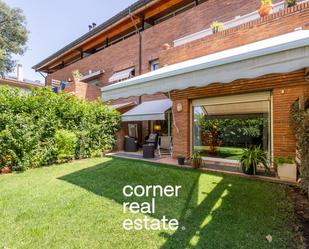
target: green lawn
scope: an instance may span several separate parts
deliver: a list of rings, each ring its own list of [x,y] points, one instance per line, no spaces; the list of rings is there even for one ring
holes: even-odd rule
[[[219,145],[218,150],[218,155],[216,156],[215,157],[227,159],[238,160],[240,160],[244,150],[244,148],[230,147],[220,147]],[[194,149],[201,152],[202,155],[205,156],[214,157],[213,155],[209,155],[209,154],[207,151],[209,150],[209,146],[195,146]]]
[[[5,176],[0,176],[0,248],[34,248],[81,248],[85,249],[106,248],[124,249],[173,248],[177,249],[188,248],[218,249],[223,248],[248,248],[252,249],[275,248],[292,248],[296,247],[292,230],[294,221],[291,205],[287,202],[283,186],[233,176],[205,173],[199,171],[179,169],[173,167],[128,160],[106,158],[80,161],[69,164],[31,170],[24,173]],[[125,231],[122,227],[123,220],[132,217],[142,217],[142,214],[133,215],[123,214],[122,203],[127,200],[122,193],[122,189],[126,184],[137,185],[182,185],[179,198],[157,198],[157,211],[151,218],[162,218],[163,214],[170,218],[177,218],[180,222],[182,229],[175,231]],[[273,243],[268,243],[264,237],[270,233],[273,237]],[[146,201],[150,198],[135,198],[139,202]]]

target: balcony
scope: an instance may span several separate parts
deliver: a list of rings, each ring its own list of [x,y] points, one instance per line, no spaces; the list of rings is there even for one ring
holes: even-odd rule
[[[242,16],[237,16],[232,20],[228,21],[224,23],[224,29],[229,29],[249,22],[260,18],[260,16],[258,12],[258,10],[255,11]],[[202,38],[212,35],[212,30],[209,26],[209,28],[189,35],[178,39],[173,41],[173,46],[176,47],[183,45]],[[285,8],[285,1],[283,1],[273,5],[275,6],[273,8],[273,13],[277,13]],[[306,0],[298,2],[298,4],[306,2],[308,2],[309,0]]]

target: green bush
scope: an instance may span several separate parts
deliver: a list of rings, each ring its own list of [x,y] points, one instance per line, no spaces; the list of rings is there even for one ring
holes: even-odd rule
[[[303,108],[300,108],[300,99],[292,105],[291,110],[291,118],[294,125],[295,130],[295,134],[297,141],[297,148],[299,153],[300,165],[300,185],[303,191],[309,193],[309,107],[304,106]]]
[[[288,7],[290,7],[295,6],[297,2],[295,1],[297,0],[285,0],[285,2],[286,2]]]
[[[73,132],[66,130],[57,130],[55,134],[55,139],[54,137],[55,145],[55,152],[57,160],[57,162],[66,162],[72,160],[75,156],[75,151],[77,139],[77,136]]]
[[[20,170],[28,168],[33,168],[51,164],[58,161],[91,157],[112,148],[115,143],[115,134],[119,128],[120,116],[118,112],[103,105],[99,100],[95,102],[88,102],[85,100],[78,100],[75,96],[70,96],[64,93],[56,94],[49,89],[34,89],[29,93],[20,93],[17,89],[5,88],[0,88],[0,167],[8,165],[16,170]],[[72,153],[72,142],[74,139],[74,148]],[[63,138],[64,144],[62,144],[61,138]]]

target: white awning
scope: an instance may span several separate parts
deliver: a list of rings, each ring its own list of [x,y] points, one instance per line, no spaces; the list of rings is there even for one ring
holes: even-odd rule
[[[121,98],[126,98],[132,96],[140,96],[146,94],[152,94],[160,92],[168,92],[174,90],[180,90],[192,87],[203,87],[215,82],[224,83],[229,83],[239,79],[250,79],[273,73],[287,73],[304,68],[309,67],[309,30],[300,30],[268,39],[256,42],[239,47],[231,49],[164,67],[155,71],[138,76],[128,80],[107,86],[102,88],[102,97],[104,101]]]
[[[114,73],[109,79],[110,84],[111,82],[115,82],[131,78],[132,76],[132,74],[135,68],[134,67],[121,71]]]
[[[89,74],[84,76],[80,78],[80,81],[86,81],[91,79],[96,78],[103,74],[104,72],[104,70],[98,70],[98,71],[90,73]]]
[[[138,121],[159,120],[165,120],[165,112],[171,108],[172,106],[172,101],[169,99],[163,99],[165,100],[160,100],[145,102],[137,106],[131,110],[127,112],[122,115],[122,120],[123,122],[134,121]]]
[[[109,105],[108,108],[113,109],[120,109],[125,107],[132,106],[138,104],[135,102],[125,102],[127,103],[123,103],[114,105]]]

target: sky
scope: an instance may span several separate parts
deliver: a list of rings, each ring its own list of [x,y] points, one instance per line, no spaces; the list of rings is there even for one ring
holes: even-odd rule
[[[28,49],[26,53],[22,56],[15,56],[16,62],[24,65],[24,78],[31,80],[39,80],[43,83],[44,79],[40,74],[35,72],[31,67],[38,63],[50,55],[82,35],[88,32],[88,25],[94,22],[100,24],[135,2],[137,0],[117,0],[115,1],[107,0],[41,0],[3,0],[11,7],[18,7],[22,9],[27,20],[27,28],[30,32],[27,45]],[[15,76],[15,71],[9,75]]]

